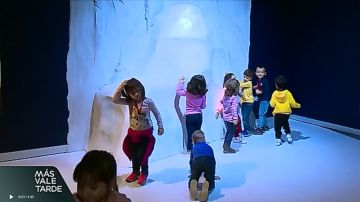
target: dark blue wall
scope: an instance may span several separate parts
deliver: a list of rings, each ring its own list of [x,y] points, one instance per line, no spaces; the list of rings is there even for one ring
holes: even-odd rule
[[[285,75],[289,80],[289,87],[295,97],[303,106],[301,110],[295,110],[294,114],[353,128],[360,129],[360,98],[359,94],[360,68],[359,58],[360,50],[360,1],[350,0],[341,1],[333,0],[322,0],[312,1],[306,0],[284,1],[267,1],[253,0],[251,11],[251,24],[249,66],[254,68],[260,64],[266,66],[271,80],[279,74]]]
[[[1,60],[2,64],[1,109],[0,153],[61,145],[67,145],[68,125],[67,121],[68,117],[67,98],[66,64],[69,40],[69,28],[70,2],[66,0],[51,1],[47,0],[17,0],[15,1],[1,1]]]

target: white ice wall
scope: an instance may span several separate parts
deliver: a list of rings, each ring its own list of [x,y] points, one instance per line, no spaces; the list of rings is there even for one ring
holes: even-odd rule
[[[156,138],[156,144],[154,152],[150,159],[155,160],[182,151],[182,134],[181,125],[174,109],[175,88],[180,75],[184,75],[189,80],[193,74],[202,74],[206,77],[209,91],[207,107],[204,111],[203,129],[209,141],[219,139],[222,134],[222,120],[214,120],[214,114],[216,95],[222,87],[222,81],[225,72],[234,72],[238,77],[242,77],[242,73],[248,63],[250,12],[250,0],[203,1],[161,1],[129,0],[97,1],[96,7],[93,0],[71,0],[70,44],[67,77],[69,86],[69,108],[70,112],[69,123],[70,127],[68,139],[70,151],[87,148],[91,128],[90,117],[95,94],[102,95],[110,95],[122,80],[135,77],[141,80],[145,87],[147,96],[153,99],[157,105],[162,115],[165,128],[165,135]],[[181,98],[180,107],[184,112],[184,98]],[[111,127],[113,119],[109,119],[105,127]],[[102,131],[101,124],[98,129],[91,132]]]

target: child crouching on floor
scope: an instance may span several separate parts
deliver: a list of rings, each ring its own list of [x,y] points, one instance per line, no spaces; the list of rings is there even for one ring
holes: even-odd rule
[[[213,150],[206,142],[204,133],[200,130],[195,130],[192,135],[192,140],[194,145],[191,151],[190,161],[191,175],[189,182],[189,187],[190,195],[192,200],[207,201],[208,195],[212,192],[215,187],[215,171],[216,163]],[[205,180],[204,181],[200,192],[198,192],[198,183],[200,176],[204,173]]]

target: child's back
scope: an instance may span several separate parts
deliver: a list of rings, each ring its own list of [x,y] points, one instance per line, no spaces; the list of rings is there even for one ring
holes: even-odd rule
[[[213,150],[210,146],[206,143],[204,133],[200,130],[196,130],[192,135],[192,139],[194,143],[194,147],[191,151],[190,164],[191,172],[191,176],[189,180],[189,186],[191,198],[195,201],[198,197],[200,201],[207,201],[208,195],[215,187],[215,167],[216,163]],[[198,182],[200,177],[204,172],[205,181],[203,182],[201,191],[198,194]]]
[[[202,115],[202,110],[206,108],[206,96],[207,90],[205,77],[202,75],[194,75],[188,83],[185,90],[184,82],[185,78],[183,77],[180,78],[176,91],[177,95],[186,97],[186,112],[185,119],[187,134],[187,141],[186,145],[187,149],[187,153],[191,151],[193,146],[191,138],[191,133],[192,135],[194,131],[202,129],[201,128],[203,118]]]
[[[186,97],[186,114],[189,114],[202,113],[202,109],[206,109],[206,95],[205,95],[207,91],[205,78],[201,75],[196,75],[191,78],[191,79],[187,85],[187,86],[185,90],[184,81],[185,81],[184,77],[181,77],[178,84],[176,92],[177,92],[177,95]]]
[[[274,118],[274,126],[276,142],[276,146],[280,146],[282,143],[281,136],[282,134],[281,129],[284,128],[286,136],[287,136],[287,141],[292,144],[292,138],[289,123],[290,114],[292,113],[292,109],[290,108],[300,108],[301,106],[300,104],[296,102],[292,95],[290,91],[286,89],[287,80],[284,76],[280,75],[275,80],[275,85],[277,90],[274,91],[271,98],[270,102],[270,106],[274,108],[273,112]]]
[[[280,90],[275,90],[272,96],[270,103],[271,106],[274,107],[273,114],[280,114],[278,113],[287,114],[291,114],[292,112],[292,108],[300,108],[301,105],[295,101],[293,96],[291,92],[288,90],[284,90],[278,91]]]

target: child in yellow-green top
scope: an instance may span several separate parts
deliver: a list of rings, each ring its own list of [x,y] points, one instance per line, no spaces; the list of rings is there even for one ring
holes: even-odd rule
[[[240,83],[240,87],[241,95],[240,99],[241,107],[241,111],[244,128],[243,132],[242,130],[242,136],[247,137],[251,136],[250,121],[250,114],[253,108],[254,99],[253,95],[252,78],[253,80],[254,71],[250,69],[246,69],[243,74],[244,78],[243,80],[239,81]]]
[[[275,83],[276,89],[273,93],[270,102],[270,106],[274,108],[273,112],[272,113],[274,116],[274,125],[276,141],[276,146],[280,146],[282,143],[281,137],[282,131],[281,133],[281,128],[284,128],[286,134],[288,143],[292,143],[291,130],[290,132],[289,121],[290,115],[292,112],[292,108],[299,108],[302,106],[298,103],[297,103],[293,97],[292,93],[288,90],[286,88],[287,80],[284,76],[280,75],[275,79]]]

